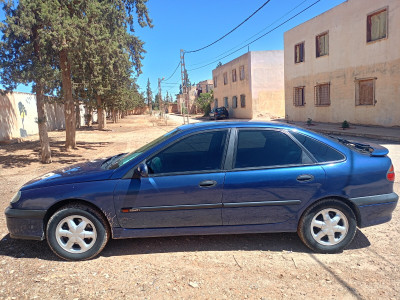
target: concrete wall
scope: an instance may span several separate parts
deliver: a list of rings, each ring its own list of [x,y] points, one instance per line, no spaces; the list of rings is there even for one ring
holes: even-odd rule
[[[276,50],[274,51],[259,51],[251,52],[251,85],[253,108],[253,117],[262,116],[268,116],[274,118],[285,116],[284,85],[284,50]]]
[[[36,96],[32,94],[16,92],[4,95],[0,95],[0,141],[9,140],[13,138],[17,138],[24,137],[38,133],[37,117]],[[63,107],[61,104],[46,103],[45,108],[46,117],[47,117],[48,130],[64,129],[65,125]]]
[[[227,108],[231,117],[238,118],[253,118],[252,103],[252,97],[250,85],[251,80],[250,65],[250,56],[249,52],[217,68],[212,71],[213,79],[216,78],[217,82],[217,86],[214,85],[214,99],[218,99],[218,107],[225,106],[224,101],[224,97],[228,97],[228,106]],[[242,108],[240,104],[240,95],[242,94],[246,95],[246,106]],[[238,108],[232,108],[232,97],[237,95],[238,101]],[[240,66],[244,66],[245,77],[244,80],[240,80]],[[232,82],[232,69],[236,69],[236,82]],[[224,80],[223,75],[226,71],[228,80],[226,85],[224,85]],[[213,104],[211,108],[214,108]]]
[[[333,122],[341,122],[346,120],[351,123],[389,126],[400,125],[400,12],[400,0],[349,0],[336,7],[286,32],[284,36],[285,56],[285,107],[289,120],[304,121],[311,117],[314,121]],[[386,38],[371,42],[367,42],[367,16],[373,12],[388,7],[388,34]],[[355,105],[357,79],[375,78],[375,105]],[[325,107],[316,107],[314,103],[314,85],[325,82],[330,82],[331,104]],[[315,40],[317,35],[325,31],[329,31],[329,55],[316,58]],[[305,106],[296,108],[293,104],[293,88],[297,86],[305,86]],[[305,61],[300,63],[294,64],[294,45],[305,41]]]

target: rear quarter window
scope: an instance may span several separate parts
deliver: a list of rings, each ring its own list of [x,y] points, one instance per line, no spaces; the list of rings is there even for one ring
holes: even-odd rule
[[[326,162],[339,161],[345,159],[344,155],[338,151],[322,142],[310,137],[303,134],[297,132],[291,131],[290,133],[311,153],[318,162]]]

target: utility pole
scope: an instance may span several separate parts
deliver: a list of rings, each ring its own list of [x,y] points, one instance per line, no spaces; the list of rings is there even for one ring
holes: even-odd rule
[[[183,112],[183,123],[185,124],[189,124],[189,91],[187,73],[185,66],[184,54],[184,50],[182,49],[180,50],[181,70],[182,90],[184,101],[184,105],[185,109]]]
[[[162,96],[161,91],[162,93],[161,86],[161,81],[162,81],[166,78],[162,77],[164,78],[158,78],[158,87],[159,101],[160,117],[162,117],[164,115],[163,106]]]

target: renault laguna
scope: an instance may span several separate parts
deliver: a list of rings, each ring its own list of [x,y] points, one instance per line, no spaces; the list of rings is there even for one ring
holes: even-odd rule
[[[12,238],[45,240],[58,257],[69,260],[83,260],[93,258],[101,252],[110,238],[114,239],[190,235],[237,234],[279,232],[296,232],[307,247],[319,253],[340,253],[353,239],[357,227],[362,228],[390,221],[399,197],[393,190],[395,174],[387,149],[379,145],[362,143],[322,135],[286,124],[254,122],[207,122],[181,126],[139,149],[126,153],[75,165],[46,174],[27,183],[18,191],[5,211],[8,229]]]

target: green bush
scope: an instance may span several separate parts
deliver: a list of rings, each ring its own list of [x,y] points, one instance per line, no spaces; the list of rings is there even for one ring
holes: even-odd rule
[[[209,102],[204,108],[204,115],[205,117],[209,116],[209,114],[211,111],[211,105]]]

